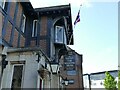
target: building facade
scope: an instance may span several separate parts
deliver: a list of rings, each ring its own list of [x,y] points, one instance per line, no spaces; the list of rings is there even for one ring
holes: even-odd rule
[[[24,88],[40,88],[40,89],[41,90],[41,88],[51,88],[52,87],[51,84],[52,79],[49,79],[52,77],[50,65],[49,60],[44,54],[41,50],[40,48],[10,48],[7,50],[7,54],[6,61],[9,63],[6,66],[6,67],[3,72],[1,83],[1,89],[8,88],[10,88],[14,90],[14,89],[21,88],[21,87]]]
[[[83,61],[82,56],[83,55],[79,54],[70,48],[68,46],[68,51],[67,52],[60,60],[61,67],[60,68],[60,74],[61,78],[68,81],[68,84],[64,86],[66,87],[64,88],[68,88],[68,90],[71,89],[78,89],[83,90],[83,79],[82,72],[83,74],[82,67],[82,59]],[[61,82],[64,84],[65,84],[65,82]]]
[[[30,65],[36,66],[33,70],[33,72],[36,73],[38,69],[37,66],[37,62],[35,65],[35,59],[34,61],[31,53],[31,48],[33,52],[37,52],[35,48],[40,48],[39,50],[44,53],[43,57],[48,57],[50,62],[50,66],[52,66],[52,64],[59,66],[61,57],[62,57],[67,54],[63,52],[68,52],[67,45],[73,45],[73,31],[72,26],[71,11],[71,7],[69,3],[69,5],[51,6],[53,7],[38,8],[34,9],[29,1],[27,2],[18,2],[15,0],[12,1],[14,2],[10,2],[7,0],[3,0],[3,2],[0,2],[0,9],[1,25],[1,31],[0,29],[1,34],[0,38],[2,49],[1,47],[1,52],[6,51],[7,55],[5,55],[7,57],[4,61],[3,58],[0,60],[4,68],[0,69],[3,71],[1,75],[2,77],[2,82],[1,87],[5,88],[9,88],[11,87],[14,80],[11,77],[11,79],[8,83],[4,82],[9,78],[6,78],[5,73],[7,73],[7,70],[12,70],[11,75],[9,71],[10,76],[14,78],[14,72],[13,72],[15,69],[13,67],[15,67],[14,62],[16,63],[16,62],[15,58],[12,59],[8,57],[10,56],[11,57],[18,57],[17,55],[21,53],[23,53],[27,55],[23,57],[31,56],[31,60],[34,63]],[[47,77],[54,78],[53,81],[50,81],[50,87],[53,88],[59,88],[60,86],[60,75],[61,75],[57,70],[57,73],[52,74],[52,76],[47,75],[49,76]],[[79,65],[80,69],[78,69],[78,73],[80,70],[80,73],[73,77],[79,77],[80,79],[78,82],[80,81],[81,83],[74,85],[78,88],[82,88],[82,60],[80,56]],[[28,85],[23,85],[25,84],[21,81],[21,88],[37,88],[36,84]],[[23,65],[19,67],[22,68],[21,72],[22,72],[24,65],[28,64],[24,62],[28,62],[27,57],[24,61],[20,61],[20,64],[24,64]],[[14,54],[11,52],[5,50],[5,47],[13,47]],[[26,50],[30,51],[28,55],[25,50]],[[34,76],[35,81],[36,79],[37,81],[37,73],[35,78]],[[26,81],[25,77],[23,74],[24,79],[22,79]],[[4,54],[1,53],[1,56],[4,56]],[[18,58],[17,58],[18,61],[22,59]],[[48,60],[44,62],[48,63]],[[48,72],[53,72],[53,70],[52,70]],[[24,50],[22,52],[21,48],[22,49]],[[11,63],[13,66],[11,67]],[[27,66],[24,68],[28,68]],[[29,50],[28,49],[25,48],[29,48]],[[33,58],[36,59],[36,58],[37,57]],[[16,51],[17,48],[17,53]],[[77,63],[77,58],[76,61]],[[49,84],[48,87],[49,89]]]
[[[89,89],[90,90],[97,88],[106,88],[104,87],[104,83],[105,73],[107,71],[102,71],[104,72],[99,72],[88,74],[84,74],[83,77],[84,85],[84,89],[87,90]],[[118,70],[110,70],[112,71],[108,71],[115,79],[117,82],[118,84]]]

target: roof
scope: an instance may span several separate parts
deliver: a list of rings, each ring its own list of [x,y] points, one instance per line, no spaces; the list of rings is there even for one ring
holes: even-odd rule
[[[92,81],[93,80],[103,80],[105,77],[105,72],[107,71],[102,71],[104,72],[98,72],[89,74],[85,74],[82,76],[88,76],[89,75]],[[118,70],[112,70],[108,71],[114,78],[117,77],[118,77]]]
[[[66,11],[66,10],[70,10],[70,4],[69,5],[50,6],[50,7],[35,8],[35,10],[36,12],[40,12],[40,15],[43,15],[43,14],[52,14],[52,13],[63,13],[63,12],[60,11]],[[65,13],[65,12],[64,13]],[[67,12],[66,12],[67,13]]]
[[[68,46],[67,45],[67,49],[72,51],[76,53],[77,55],[82,56],[83,56],[83,54],[79,54],[79,53],[72,49]]]
[[[29,0],[27,0],[27,2],[21,0],[21,2],[20,2],[24,9],[25,13],[32,17],[35,16],[33,17],[37,17],[37,13],[35,12],[33,7]]]
[[[92,73],[89,75],[100,74],[105,73],[107,71],[104,71],[100,72]],[[118,72],[118,70],[112,70],[108,71],[109,73],[114,72]]]

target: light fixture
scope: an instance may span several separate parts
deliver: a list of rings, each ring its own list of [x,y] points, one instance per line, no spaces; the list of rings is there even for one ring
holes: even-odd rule
[[[60,77],[62,78],[61,83],[62,85],[63,83],[66,87],[69,83],[69,81],[66,76],[65,80],[61,75]]]
[[[69,80],[68,81],[67,76],[65,80],[64,78],[64,82],[67,87]]]
[[[59,70],[59,66],[58,68],[59,64],[55,62],[52,62],[51,65],[52,72],[53,74],[57,74]]]

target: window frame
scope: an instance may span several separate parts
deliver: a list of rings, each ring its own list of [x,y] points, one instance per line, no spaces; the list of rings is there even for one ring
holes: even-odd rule
[[[21,18],[21,31],[24,33],[25,32],[26,17],[25,14],[22,14],[22,18]],[[24,18],[24,19],[23,18]],[[23,19],[23,20],[22,19]]]
[[[37,26],[39,26],[37,25],[38,20],[33,20],[32,37],[37,37]],[[35,25],[36,25],[36,26]],[[36,28],[35,28],[36,27]]]
[[[0,1],[1,5],[0,3],[0,6],[4,9],[6,1],[7,0],[4,0]]]
[[[55,26],[55,43],[59,43],[62,44],[64,41],[63,41],[64,40],[64,28],[62,26]],[[59,31],[59,29],[61,29],[62,30],[61,41],[58,40],[59,36],[58,36],[58,31]],[[60,28],[58,29],[58,28]]]
[[[12,83],[14,71],[14,67],[17,66],[23,66],[22,75],[21,88],[23,87],[23,83],[24,73],[24,66],[25,68],[24,64],[13,64],[12,67],[12,72],[11,77],[11,81],[10,85],[11,83],[10,87],[12,88]]]

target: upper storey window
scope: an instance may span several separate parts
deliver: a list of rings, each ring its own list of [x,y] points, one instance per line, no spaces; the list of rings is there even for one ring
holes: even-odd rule
[[[32,37],[36,37],[37,35],[37,20],[33,20],[33,26],[32,33]]]
[[[1,0],[0,2],[0,6],[6,11],[7,11],[8,3],[8,1],[6,0]]]
[[[24,34],[25,28],[26,16],[23,14],[21,20],[21,30]]]
[[[56,26],[55,29],[55,43],[60,44],[66,44],[66,36],[64,27],[60,26]]]

